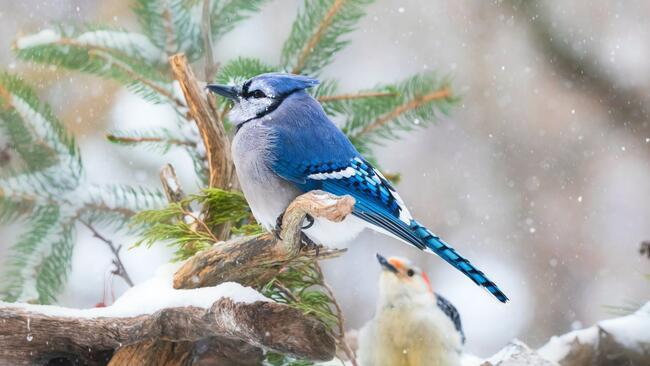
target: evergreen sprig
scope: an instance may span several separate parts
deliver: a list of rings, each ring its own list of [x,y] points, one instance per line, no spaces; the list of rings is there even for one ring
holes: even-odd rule
[[[299,13],[293,24],[290,34],[283,47],[281,64],[284,68],[294,73],[317,74],[321,69],[329,64],[336,53],[345,47],[350,41],[341,38],[355,29],[358,22],[365,13],[364,7],[375,0],[325,0],[321,1],[305,0],[303,9]]]
[[[206,188],[199,194],[191,195],[181,201],[170,203],[166,208],[142,211],[133,217],[133,225],[143,228],[141,237],[133,246],[145,245],[149,247],[157,243],[164,243],[175,249],[174,256],[175,261],[185,260],[200,251],[208,248],[219,241],[210,228],[227,223],[231,223],[237,232],[254,233],[261,232],[261,228],[250,221],[251,213],[246,201],[241,193],[212,188]],[[206,219],[201,211],[205,205],[211,208],[211,215]]]
[[[9,74],[0,74],[0,129],[16,139],[12,140],[22,164],[22,169],[3,176],[0,180],[0,222],[8,222],[24,217],[27,222],[27,229],[10,248],[9,254],[3,266],[2,280],[0,284],[0,296],[7,301],[28,301],[51,304],[62,289],[69,272],[75,238],[75,222],[81,219],[114,227],[121,228],[131,215],[142,209],[159,207],[162,200],[162,194],[145,189],[114,185],[96,185],[86,181],[77,144],[61,123],[54,115],[48,105],[40,102],[33,91],[21,80]],[[31,151],[37,151],[36,156],[49,156],[39,163]]]

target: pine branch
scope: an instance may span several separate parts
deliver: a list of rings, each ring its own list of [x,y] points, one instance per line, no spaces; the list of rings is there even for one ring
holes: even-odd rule
[[[183,146],[191,148],[195,148],[197,147],[196,143],[192,141],[158,136],[137,136],[139,137],[122,136],[115,134],[109,134],[105,136],[110,142],[119,144],[130,145],[135,145],[143,143],[151,143],[168,145],[172,145]]]
[[[51,234],[57,224],[59,217],[59,208],[53,205],[44,206],[39,207],[30,215],[28,229],[20,235],[17,241],[10,246],[8,254],[3,263],[3,276],[2,287],[0,290],[0,295],[5,301],[33,300],[39,297],[32,284],[31,290],[26,291],[27,283],[33,274],[30,270],[30,263],[34,263],[34,258],[33,253],[37,253],[44,242]]]
[[[385,115],[379,118],[367,125],[360,131],[354,135],[354,138],[358,138],[362,135],[368,134],[384,126],[389,122],[397,118],[408,111],[418,108],[427,103],[437,100],[447,98],[451,96],[450,90],[446,87],[442,89],[420,96],[408,102],[397,107]]]
[[[120,257],[120,253],[122,246],[120,245],[116,247],[111,240],[106,238],[98,232],[94,226],[83,220],[79,221],[85,226],[92,232],[94,237],[105,243],[109,248],[114,257],[112,261],[113,264],[116,268],[112,272],[113,274],[119,276],[131,287],[135,286],[129,275]]]
[[[212,30],[211,23],[211,0],[203,0],[202,11],[202,24],[201,24],[204,49],[204,80],[212,80],[218,69],[218,64],[215,63],[213,52]]]
[[[398,94],[394,92],[360,92],[358,93],[353,93],[334,95],[327,95],[319,96],[317,99],[322,103],[348,100],[368,98],[389,97],[394,97]]]
[[[345,321],[342,309],[337,300],[331,287],[327,283],[319,263],[317,261],[314,265],[316,271],[319,277],[320,285],[324,288],[328,295],[334,308],[337,319],[338,334],[335,336],[337,344],[343,351],[352,364],[353,366],[357,366],[356,358],[356,354],[348,344],[345,338]]]
[[[284,68],[290,70],[294,73],[316,74],[325,66],[330,63],[334,55],[350,42],[340,38],[353,30],[361,17],[365,14],[364,6],[372,2],[374,0],[337,0],[315,1],[305,0],[304,7],[295,20],[290,34],[284,45],[282,53],[282,64]]]
[[[202,55],[204,46],[202,41],[201,28],[201,5],[198,1],[176,0],[137,0],[134,7],[138,20],[146,36],[158,47],[165,50],[168,56],[181,52],[185,53],[191,61],[198,60]]]
[[[305,45],[299,55],[295,65],[292,70],[292,73],[296,74],[300,74],[304,67],[310,54],[312,53],[322,37],[324,32],[331,24],[336,14],[340,11],[346,0],[334,0],[334,2],[322,20],[318,28]]]
[[[138,34],[105,29],[82,32],[62,28],[58,30],[47,29],[37,34],[20,38],[14,42],[14,49],[18,58],[25,60],[60,66],[73,70],[78,70],[107,78],[113,79],[131,88],[137,93],[149,100],[158,101],[160,96],[170,99],[170,92],[159,85],[169,83],[168,77],[162,69],[163,65],[151,61],[149,54],[156,52],[156,60],[162,57],[162,51],[158,50],[146,37]]]
[[[378,143],[382,140],[393,140],[399,138],[399,131],[409,131],[417,127],[421,127],[436,121],[440,115],[447,114],[449,110],[459,99],[452,94],[447,78],[440,79],[432,74],[417,74],[401,82],[390,85],[380,86],[369,92],[386,93],[383,97],[336,100],[324,105],[333,104],[328,110],[335,115],[341,115],[345,121],[342,125],[342,129],[359,150],[367,154],[371,153],[369,144]]]
[[[89,56],[96,56],[102,59],[111,65],[116,67],[122,71],[128,76],[139,82],[159,94],[171,101],[179,108],[186,108],[185,104],[170,91],[143,77],[129,66],[129,65],[114,58],[110,54],[97,50],[90,50],[88,53]]]
[[[266,0],[221,0],[219,1],[213,1],[211,13],[212,40],[217,40],[230,31],[238,24],[260,10],[261,6],[265,3]]]

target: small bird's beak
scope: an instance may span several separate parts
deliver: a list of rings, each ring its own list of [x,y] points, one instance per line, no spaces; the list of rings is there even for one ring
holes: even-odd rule
[[[210,91],[217,94],[230,99],[232,100],[236,100],[238,98],[239,94],[237,88],[233,86],[222,85],[216,84],[208,84],[207,87]]]
[[[376,256],[379,263],[382,267],[385,270],[389,271],[393,273],[397,273],[398,272],[397,268],[390,263],[389,263],[387,259],[378,253],[377,252]]]

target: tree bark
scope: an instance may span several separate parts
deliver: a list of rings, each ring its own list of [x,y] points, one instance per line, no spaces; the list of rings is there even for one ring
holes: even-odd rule
[[[188,364],[192,357],[188,351],[195,348],[192,343],[206,339],[215,335],[254,347],[243,347],[249,352],[260,354],[255,348],[261,347],[297,357],[319,360],[330,359],[335,351],[334,340],[323,325],[314,319],[305,317],[299,310],[279,303],[260,301],[249,303],[235,302],[227,297],[216,301],[209,310],[196,307],[166,308],[153,314],[133,317],[91,318],[76,318],[46,315],[14,307],[0,308],[2,331],[0,338],[0,361],[15,365],[29,365],[49,362],[54,358],[62,358],[73,354],[75,359],[91,365],[104,365],[115,348],[140,343],[139,347],[127,347],[125,352],[118,352],[109,365],[148,364],[145,360],[158,360],[155,364],[178,365]],[[151,342],[155,340],[163,340],[169,342]],[[139,353],[138,349],[148,349]],[[226,346],[234,344],[230,341]]]

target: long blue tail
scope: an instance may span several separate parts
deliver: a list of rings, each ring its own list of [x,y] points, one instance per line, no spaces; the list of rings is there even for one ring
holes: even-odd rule
[[[479,286],[483,287],[499,300],[504,303],[510,299],[491,281],[487,277],[483,272],[479,270],[441,239],[425,227],[421,225],[412,219],[410,227],[415,235],[419,238],[426,247],[428,249],[439,256],[464,274]]]

